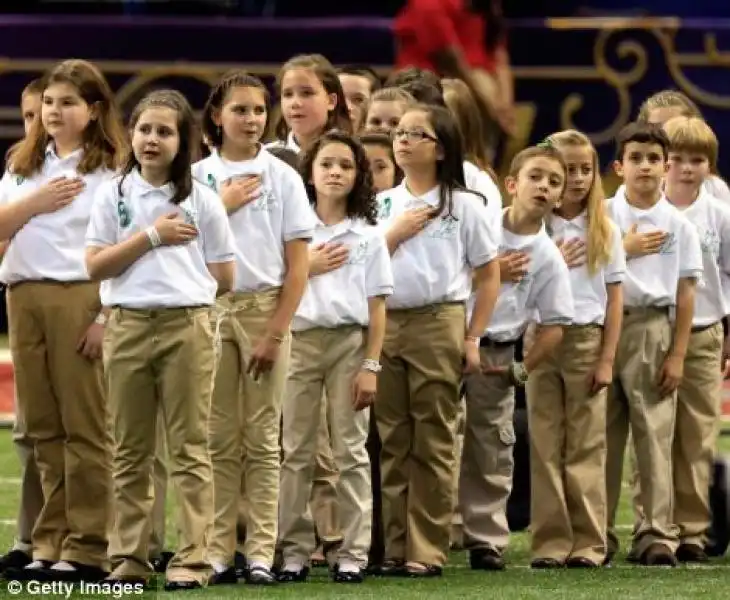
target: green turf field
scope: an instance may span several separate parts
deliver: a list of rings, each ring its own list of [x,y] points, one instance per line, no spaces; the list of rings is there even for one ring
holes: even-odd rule
[[[508,555],[509,569],[502,573],[477,573],[466,568],[466,553],[454,553],[442,579],[426,581],[370,579],[360,586],[349,586],[330,583],[325,569],[316,570],[309,583],[267,588],[255,588],[241,584],[237,586],[219,586],[201,591],[176,593],[175,597],[215,599],[253,598],[374,598],[393,600],[400,598],[455,598],[503,599],[515,600],[524,598],[545,599],[594,600],[614,598],[625,600],[644,598],[657,600],[701,598],[705,600],[725,600],[730,598],[730,557],[699,567],[680,567],[676,569],[638,567],[626,563],[622,556],[612,568],[589,572],[564,570],[535,572],[529,569],[529,539],[525,534],[514,535]],[[8,430],[0,430],[0,549],[8,548],[12,542],[19,489],[19,467]],[[625,537],[630,533],[631,516],[624,493],[620,519],[622,532]],[[4,581],[0,586],[0,598],[18,597],[31,598],[31,594],[26,591],[21,595],[11,596]],[[721,439],[721,452],[730,453],[730,436]],[[164,591],[144,593],[145,598],[172,596]],[[175,532],[174,522],[170,521],[168,531]],[[169,539],[169,547],[173,547],[174,539]]]

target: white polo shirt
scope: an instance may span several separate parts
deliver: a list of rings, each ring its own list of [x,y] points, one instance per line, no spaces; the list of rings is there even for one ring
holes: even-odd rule
[[[287,135],[286,140],[276,140],[267,144],[266,144],[265,148],[284,148],[292,151],[298,154],[302,151],[294,136],[291,130]]]
[[[614,197],[608,200],[606,206],[608,214],[621,230],[622,236],[636,223],[640,232],[659,230],[667,232],[668,236],[661,250],[657,253],[635,258],[627,257],[627,271],[623,286],[624,294],[624,307],[675,307],[678,282],[680,278],[701,279],[703,267],[699,239],[694,227],[682,214],[663,197],[651,208],[644,210],[629,205],[623,193],[618,193]]]
[[[348,218],[337,224],[328,226],[318,221],[311,244],[330,243],[341,243],[350,250],[348,261],[338,269],[310,278],[304,294],[292,322],[292,330],[300,331],[317,327],[334,328],[339,326],[356,324],[367,326],[369,322],[368,299],[377,296],[391,296],[394,286],[389,254],[384,236],[378,228],[367,224],[364,220]]]
[[[497,342],[514,342],[523,334],[529,321],[534,319],[544,325],[570,325],[574,316],[574,310],[569,272],[561,253],[543,228],[535,235],[517,235],[504,228],[502,244],[499,249],[500,253],[512,250],[526,253],[529,257],[528,271],[519,283],[508,282],[502,283],[492,319],[483,336]],[[469,304],[469,316],[473,310],[475,295],[471,296]]]
[[[502,215],[503,205],[502,196],[499,188],[490,175],[471,162],[465,160],[464,165],[464,172],[466,187],[479,192],[485,196],[487,200],[487,210],[493,227],[495,231],[501,234],[502,226]]]
[[[219,193],[223,183],[233,176],[255,174],[261,178],[262,191],[258,198],[228,216],[236,244],[236,278],[234,290],[240,292],[249,292],[282,286],[286,271],[284,243],[298,239],[307,240],[311,239],[315,223],[315,216],[311,208],[302,179],[293,168],[261,148],[257,156],[252,160],[237,162],[227,161],[215,150],[205,159],[192,166],[194,177]]]
[[[406,309],[447,302],[465,302],[471,293],[472,271],[496,258],[499,235],[495,232],[482,199],[473,193],[456,191],[453,198],[453,214],[449,217],[447,205],[439,217],[433,219],[422,231],[400,245],[390,259],[396,286],[393,295],[388,298],[387,305],[390,309]],[[439,204],[439,186],[419,198],[408,192],[405,180],[398,187],[382,192],[378,196],[380,228],[386,232],[396,217],[408,210],[426,206],[437,208]]]
[[[54,178],[65,176],[71,178],[81,176],[86,187],[70,204],[54,212],[35,216],[26,223],[11,239],[8,249],[0,265],[0,281],[9,285],[17,282],[47,279],[61,281],[84,281],[89,279],[85,263],[85,251],[84,240],[95,193],[99,186],[113,177],[113,173],[103,167],[88,175],[79,175],[76,170],[83,155],[81,148],[64,158],[58,158],[52,144],[45,151],[45,159],[40,171],[27,178],[13,174],[9,169],[4,175],[0,184],[0,204],[9,204],[23,199]]]
[[[680,212],[694,225],[699,238],[702,255],[703,269],[702,278],[696,289],[693,323],[693,327],[704,327],[719,322],[730,310],[730,297],[728,293],[727,281],[730,276],[730,205],[708,193],[703,186],[697,199],[689,206],[683,209],[679,207]]]
[[[614,223],[610,222],[612,234],[611,240],[610,259],[608,263],[599,267],[596,273],[590,274],[587,263],[569,270],[574,310],[573,324],[578,325],[592,324],[603,325],[608,300],[607,285],[623,282],[626,272],[626,262],[621,233]],[[579,239],[587,245],[589,220],[584,212],[570,221],[556,215],[551,216],[548,228],[553,240],[564,240]]]
[[[195,240],[183,245],[160,246],[149,251],[119,276],[110,280],[103,299],[107,305],[141,309],[207,306],[214,304],[217,290],[217,283],[207,268],[207,264],[234,261],[235,246],[223,205],[215,193],[195,180],[191,195],[178,205],[171,203],[174,191],[171,183],[160,187],[153,187],[135,170],[125,177],[121,196],[118,189],[119,177],[114,178],[99,189],[94,202],[86,238],[86,247],[106,247],[120,243],[152,225],[157,218],[165,214],[177,212],[189,223],[196,225],[200,234]]]

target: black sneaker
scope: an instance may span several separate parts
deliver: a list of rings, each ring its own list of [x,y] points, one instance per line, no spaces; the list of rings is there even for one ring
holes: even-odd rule
[[[209,581],[209,585],[233,585],[238,583],[238,578],[237,573],[235,568],[229,567],[224,571],[220,572],[216,572],[210,577]]]
[[[246,583],[250,585],[259,585],[263,586],[274,585],[277,583],[276,578],[270,569],[260,566],[256,566],[249,568],[246,574]]]
[[[45,581],[53,581],[77,583],[84,582],[94,583],[102,581],[109,576],[108,572],[96,566],[88,565],[74,561],[62,561],[73,567],[73,569],[55,569],[52,567],[45,569]]]
[[[46,571],[54,564],[52,561],[36,560],[23,567],[19,568],[14,567],[5,569],[4,576],[5,580],[30,581],[47,581]]]
[[[364,573],[360,570],[356,572],[344,571],[344,572],[339,570],[339,565],[336,564],[332,572],[332,578],[334,582],[339,583],[359,584],[364,582]]]
[[[248,566],[246,558],[242,552],[236,551],[234,555],[234,568],[238,579],[245,579],[248,570]]]
[[[14,568],[21,569],[23,568],[32,562],[32,557],[21,550],[14,549],[9,552],[0,558],[0,573],[4,573],[7,568]]]
[[[505,561],[499,552],[492,548],[471,549],[469,556],[470,566],[472,570],[501,571],[505,569]]]
[[[160,556],[156,558],[151,560],[151,563],[155,572],[160,574],[165,573],[168,565],[170,561],[173,557],[175,553],[168,551],[163,551]]]
[[[310,570],[310,568],[306,566],[297,571],[282,569],[276,577],[277,582],[282,583],[301,583],[307,581]]]

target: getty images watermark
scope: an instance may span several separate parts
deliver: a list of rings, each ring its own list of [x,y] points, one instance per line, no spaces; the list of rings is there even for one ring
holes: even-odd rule
[[[7,590],[10,595],[17,596],[59,596],[67,599],[74,595],[106,596],[117,599],[125,598],[131,595],[141,595],[144,591],[144,586],[140,583],[101,582],[93,583],[82,582],[78,583],[62,582],[53,582],[25,581],[9,580],[7,584]]]

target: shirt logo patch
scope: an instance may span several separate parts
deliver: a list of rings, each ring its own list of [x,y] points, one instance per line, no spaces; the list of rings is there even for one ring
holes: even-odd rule
[[[369,244],[368,239],[360,242],[355,246],[353,246],[350,250],[348,259],[347,264],[354,265],[360,265],[365,263],[367,259],[368,248]]]
[[[117,211],[119,219],[119,223],[122,228],[126,228],[131,225],[132,217],[131,209],[124,201],[120,199],[117,204]]]
[[[392,208],[392,201],[390,197],[382,199],[378,208],[378,219],[386,219],[390,216]]]
[[[208,173],[206,180],[206,183],[209,187],[215,191],[217,191],[217,184],[216,179],[212,173]]]
[[[698,227],[698,232],[700,239],[701,247],[703,254],[713,256],[719,255],[720,239],[718,235],[715,231],[709,229],[703,230]]]
[[[21,175],[15,175],[13,176],[15,184],[18,186],[22,185],[25,180],[25,177]]]
[[[435,222],[433,227],[429,228],[428,233],[429,237],[436,239],[452,239],[457,236],[458,228],[458,222],[456,218],[452,216],[446,216]]]
[[[263,212],[272,212],[275,208],[277,204],[277,200],[272,190],[268,189],[262,189],[259,196],[252,204],[252,210]]]
[[[677,242],[675,233],[668,232],[666,237],[659,251],[660,254],[672,254],[676,253],[676,246]]]
[[[192,206],[181,206],[180,207],[185,223],[193,226],[197,227],[198,213],[197,209]]]

